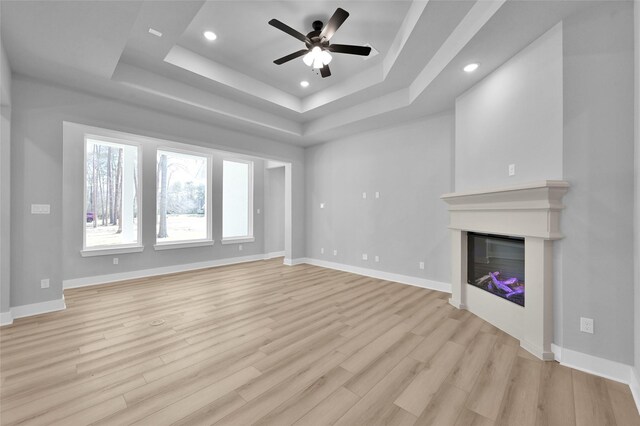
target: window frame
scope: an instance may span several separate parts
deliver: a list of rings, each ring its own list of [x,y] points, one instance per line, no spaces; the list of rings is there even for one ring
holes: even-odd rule
[[[155,237],[154,250],[162,250],[208,246],[214,245],[213,232],[212,226],[213,220],[212,192],[213,182],[213,156],[211,153],[194,149],[187,149],[177,148],[172,146],[162,145],[155,148],[155,183],[154,199],[155,203],[154,214],[155,219],[154,224],[154,239]],[[158,219],[158,156],[161,151],[163,152],[187,155],[205,158],[207,163],[207,172],[205,194],[206,216],[207,236],[201,239],[197,239],[166,241],[158,241],[157,233]]]
[[[83,150],[83,177],[82,181],[83,185],[83,211],[82,234],[83,238],[81,256],[85,257],[138,252],[142,252],[144,248],[142,241],[142,225],[143,219],[142,193],[143,189],[142,180],[143,161],[142,154],[142,147],[140,143],[122,138],[93,133],[84,133]],[[136,148],[137,156],[137,172],[138,190],[136,195],[137,211],[137,242],[124,244],[95,246],[87,247],[86,242],[87,192],[87,148],[88,140],[93,140],[99,142],[103,142],[107,145],[112,144],[132,146]]]
[[[253,212],[254,200],[254,161],[236,157],[224,157],[222,163],[222,197],[221,244],[236,244],[255,241],[254,230],[254,216]],[[224,237],[224,162],[232,162],[246,164],[248,165],[248,219],[248,234],[244,236]]]

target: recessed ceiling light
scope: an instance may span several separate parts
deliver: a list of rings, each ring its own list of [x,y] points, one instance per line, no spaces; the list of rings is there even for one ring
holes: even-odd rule
[[[472,63],[467,65],[463,68],[464,71],[469,73],[475,71],[478,67],[479,65],[476,63]]]
[[[217,35],[213,32],[211,31],[205,31],[203,34],[206,39],[210,41],[213,41],[217,39]]]
[[[158,37],[162,37],[162,33],[161,32],[156,30],[152,28],[149,28],[148,31],[151,34]]]
[[[307,81],[301,81],[300,83],[300,87],[301,85],[304,89],[305,88],[309,86],[309,82]]]

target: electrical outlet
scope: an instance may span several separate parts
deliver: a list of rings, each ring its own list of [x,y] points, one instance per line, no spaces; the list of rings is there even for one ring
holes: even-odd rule
[[[243,250],[243,248],[242,244],[239,244],[238,246],[238,250],[241,251]]]
[[[115,257],[113,259],[113,263],[114,265],[118,265],[119,263],[119,258]]]
[[[320,209],[324,209],[325,205],[325,203],[320,203]]]
[[[365,252],[365,254],[362,254],[362,260],[366,261],[367,259],[368,261],[368,256]]]
[[[47,215],[50,214],[50,205],[48,204],[31,204],[31,214],[43,214]]]
[[[425,263],[423,262],[419,262],[419,268],[422,270],[426,269],[425,268]]]
[[[333,250],[333,255],[336,256],[337,256],[338,252],[338,250],[336,249]]]
[[[50,284],[50,280],[48,279],[42,279],[41,282],[41,287],[42,289],[49,288]]]
[[[257,214],[260,215],[261,213],[261,209],[258,208],[257,210]]]
[[[379,262],[380,258],[379,260],[379,256],[376,255],[374,258],[375,262]]]
[[[590,318],[581,317],[580,320],[580,331],[586,333],[593,334],[594,332],[594,320]]]
[[[509,164],[508,169],[508,175],[511,176],[515,176],[515,164]]]
[[[324,254],[324,248],[320,248],[320,254]]]
[[[378,199],[380,198],[380,192],[376,191],[375,194],[375,198]]]
[[[362,193],[362,198],[365,199],[367,198],[367,193],[365,192]]]

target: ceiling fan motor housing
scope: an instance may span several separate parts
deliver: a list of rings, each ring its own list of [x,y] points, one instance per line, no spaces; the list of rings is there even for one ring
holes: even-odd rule
[[[317,46],[324,50],[329,44],[329,41],[325,39],[320,37],[320,34],[323,27],[323,22],[318,20],[313,22],[312,26],[314,30],[308,33],[307,37],[311,42],[305,42],[306,47],[310,50],[314,47]]]

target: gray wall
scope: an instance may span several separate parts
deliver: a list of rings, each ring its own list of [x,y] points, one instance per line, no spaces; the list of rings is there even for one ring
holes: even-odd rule
[[[633,263],[633,137],[634,120],[633,103],[633,15],[631,2],[609,2],[566,20],[563,27],[564,49],[564,130],[563,165],[564,177],[572,185],[565,199],[566,208],[563,213],[561,226],[566,238],[560,242],[562,254],[563,347],[633,365]],[[595,335],[579,332],[580,316],[595,318]]]
[[[453,114],[445,113],[407,124],[358,135],[306,149],[307,191],[307,257],[443,282],[450,282],[450,252],[447,209],[439,196],[452,190],[452,172]],[[420,270],[418,266],[421,261],[425,262],[425,270]],[[362,253],[368,254],[368,261],[362,260]],[[374,197],[376,190],[381,194],[379,200]],[[376,254],[380,259],[379,264],[374,261]],[[367,192],[367,199],[362,198],[362,192]],[[338,256],[333,255],[333,249],[338,249]],[[324,210],[320,208],[320,202],[325,204]],[[320,248],[324,248],[324,254],[320,254]]]
[[[243,250],[239,251],[238,244],[221,245],[222,223],[222,161],[233,156],[216,150],[209,152],[212,156],[212,181],[210,185],[212,196],[212,233],[215,244],[211,246],[162,250],[156,251],[153,247],[156,241],[156,149],[168,146],[161,141],[148,140],[141,144],[142,152],[141,162],[142,166],[142,244],[146,247],[142,253],[136,253],[86,257],[81,256],[84,220],[83,216],[84,130],[81,126],[64,124],[63,133],[63,170],[62,229],[64,237],[62,241],[63,267],[63,278],[69,279],[148,269],[167,266],[193,263],[226,258],[263,254],[264,225],[255,211],[263,206],[264,172],[264,161],[256,158],[251,158],[254,162],[254,242],[241,243]],[[112,261],[113,257],[118,257],[120,264],[114,265]]]
[[[459,191],[481,188],[495,188],[539,180],[562,179],[563,133],[563,50],[562,23],[559,23],[473,87],[456,99],[456,170],[455,189]],[[562,277],[561,272],[562,259],[561,246],[557,241],[554,245],[554,336],[556,344],[561,344],[563,331]],[[516,176],[508,176],[508,164],[516,164]]]
[[[637,380],[640,384],[640,0],[634,1],[634,17],[635,47],[634,51],[635,61],[635,145],[635,219],[634,225],[635,257],[635,289],[634,298],[635,326],[634,330],[635,350],[635,372]]]
[[[264,197],[265,251],[267,253],[271,253],[284,251],[285,217],[285,166],[270,168],[265,169],[265,193]]]
[[[557,25],[466,92],[456,99],[456,152],[455,185],[456,191],[493,188],[538,180],[562,178],[562,34],[561,25]],[[516,176],[508,176],[508,164],[515,164]]]
[[[71,183],[63,180],[63,121],[75,122],[98,127],[179,142],[200,145],[291,162],[293,173],[293,257],[304,257],[304,154],[301,148],[216,127],[116,101],[83,93],[41,82],[22,76],[14,76],[13,89],[11,173],[12,171],[11,305],[16,306],[61,298],[63,279],[89,274],[96,275],[106,272],[119,272],[142,267],[132,259],[137,254],[119,255],[121,268],[117,271],[109,263],[111,258],[80,258],[78,252],[81,242],[72,241],[73,248],[62,242],[70,240],[64,232],[63,206],[63,186]],[[238,256],[237,246],[233,245],[207,252],[207,248],[174,250],[156,254],[149,244],[137,259],[145,265],[169,265],[194,262],[219,255]],[[29,206],[33,203],[51,204],[51,215],[29,215]],[[51,278],[50,289],[40,289],[41,278]],[[66,186],[65,191],[74,189]]]
[[[633,187],[633,16],[630,3],[612,2],[589,8],[588,12],[570,18],[525,49],[458,99],[456,103],[456,191],[479,187],[495,187],[534,180],[565,178],[571,186],[564,200],[567,207],[562,214],[562,228],[565,238],[555,244],[555,342],[566,348],[629,364],[633,364],[633,239],[632,235]],[[595,335],[579,332],[580,316],[595,318]],[[516,177],[508,177],[506,165],[510,162],[516,163]],[[484,115],[488,112],[497,115],[501,120]],[[498,173],[492,167],[496,163]]]
[[[10,196],[11,189],[10,182],[11,110],[11,72],[4,48],[0,43],[1,58],[0,63],[0,78],[1,82],[0,89],[1,120],[0,125],[0,312],[8,312],[10,305]]]

